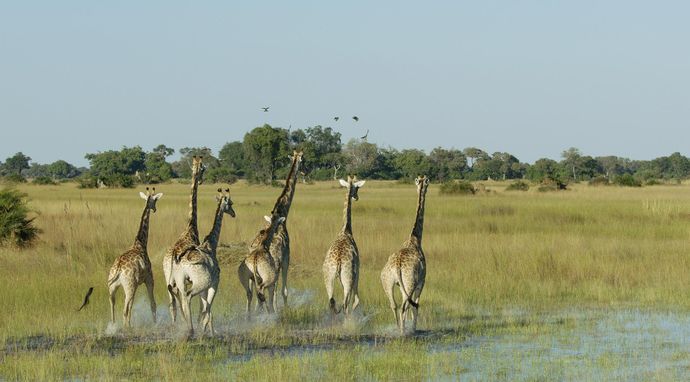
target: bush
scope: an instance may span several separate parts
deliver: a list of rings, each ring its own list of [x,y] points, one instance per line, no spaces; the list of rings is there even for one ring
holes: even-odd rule
[[[76,180],[78,184],[78,188],[83,188],[81,189],[90,188],[95,188],[98,186],[97,179],[87,174],[85,174],[76,178]]]
[[[451,195],[473,195],[476,191],[472,184],[467,181],[449,181],[441,184],[440,189],[440,194]]]
[[[614,179],[614,184],[619,185],[617,186],[634,187],[641,187],[642,185],[641,181],[636,179],[632,175],[628,174],[624,174],[619,176]]]
[[[8,183],[25,183],[26,181],[26,177],[25,179],[22,175],[16,174],[11,174],[4,177],[3,180]]]
[[[51,177],[45,176],[41,176],[34,178],[32,181],[33,184],[40,185],[57,185],[58,183],[54,181]]]
[[[506,186],[506,191],[528,191],[530,187],[528,183],[520,180],[517,181],[512,183],[507,187]]]
[[[546,184],[541,184],[537,189],[538,192],[547,192],[558,191],[558,186],[554,183],[550,183]]]
[[[599,176],[593,178],[589,180],[588,184],[591,186],[604,186],[609,185],[609,181],[607,177],[603,176]]]
[[[647,186],[659,185],[664,184],[657,179],[652,179],[654,178],[647,180],[645,183],[646,187]]]
[[[18,247],[26,247],[31,245],[37,238],[40,230],[33,225],[34,218],[27,217],[30,211],[26,202],[26,195],[12,188],[8,188],[0,191],[0,245],[12,245]]]

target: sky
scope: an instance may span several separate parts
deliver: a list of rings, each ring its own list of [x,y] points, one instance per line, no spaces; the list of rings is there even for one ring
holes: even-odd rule
[[[342,133],[344,142],[370,131],[368,140],[384,147],[425,149],[478,147],[488,152],[506,151],[529,163],[544,156],[555,159],[568,147],[577,147],[586,155],[617,155],[634,159],[649,159],[678,151],[689,156],[690,122],[690,1],[352,1],[342,2],[320,1],[116,1],[28,1],[0,1],[0,161],[20,150],[41,164],[61,159],[87,166],[84,154],[138,145],[147,151],[162,143],[175,148],[207,145],[216,152],[226,141],[241,140],[246,132],[262,124],[295,129],[318,125],[329,126]],[[268,114],[259,108],[270,105]]]

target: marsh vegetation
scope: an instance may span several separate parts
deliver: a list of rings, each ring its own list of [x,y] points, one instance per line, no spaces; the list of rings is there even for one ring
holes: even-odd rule
[[[360,307],[352,319],[331,319],[320,273],[325,252],[342,223],[342,193],[335,181],[298,185],[290,215],[291,254],[289,307],[278,304],[278,313],[247,322],[243,313],[245,296],[234,271],[275,200],[278,189],[239,182],[230,187],[237,217],[225,223],[220,242],[221,282],[213,310],[218,336],[183,340],[184,325],[171,326],[167,311],[161,262],[165,248],[177,238],[186,221],[189,186],[165,183],[157,188],[166,195],[151,220],[148,252],[154,267],[159,323],[153,324],[143,290],[137,294],[131,331],[109,324],[109,307],[105,282],[110,264],[134,239],[142,207],[135,189],[80,189],[71,184],[17,186],[29,195],[30,207],[40,213],[34,224],[43,231],[36,245],[28,249],[4,248],[0,250],[0,278],[5,285],[0,318],[0,379],[172,379],[182,374],[204,378],[259,379],[336,378],[340,380],[420,379],[461,377],[469,379],[677,379],[689,371],[688,331],[690,327],[690,191],[686,185],[663,185],[639,188],[572,185],[564,192],[504,192],[510,182],[483,182],[489,192],[466,196],[442,195],[438,185],[431,185],[427,197],[424,243],[428,269],[416,336],[399,337],[378,277],[386,258],[411,234],[416,200],[413,185],[371,180],[352,209],[353,230],[361,255]],[[201,185],[199,197],[199,232],[209,232],[213,218],[216,186]],[[76,312],[89,285],[96,287],[89,306]]]

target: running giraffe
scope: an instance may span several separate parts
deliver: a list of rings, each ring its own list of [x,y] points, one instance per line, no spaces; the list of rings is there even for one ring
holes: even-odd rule
[[[282,277],[282,294],[285,307],[287,305],[288,289],[287,284],[288,270],[290,259],[290,239],[286,225],[289,212],[294,194],[298,175],[299,167],[302,160],[303,152],[294,151],[292,157],[292,163],[288,174],[286,180],[285,186],[281,194],[278,198],[271,213],[277,212],[279,216],[284,217],[286,220],[278,226],[269,250],[278,271]],[[261,232],[259,232],[250,245],[250,252],[261,245]],[[277,309],[277,298],[278,288],[274,288],[274,310]],[[266,222],[264,229],[268,229],[269,222]]]
[[[424,219],[425,197],[430,180],[425,176],[419,176],[415,181],[417,188],[418,198],[415,221],[411,235],[404,243],[400,250],[390,256],[381,273],[381,281],[401,334],[405,333],[405,322],[411,306],[412,320],[412,332],[416,331],[419,301],[425,282],[426,266],[425,256],[422,249],[422,236]],[[394,297],[394,289],[397,284],[400,288],[402,299],[400,313],[398,313],[397,304]]]
[[[199,319],[204,333],[209,328],[212,336],[214,332],[211,309],[215,295],[217,291],[220,278],[220,268],[216,256],[216,252],[222,225],[222,220],[225,214],[235,217],[235,212],[232,207],[233,203],[229,194],[229,188],[224,191],[219,188],[217,199],[218,205],[214,217],[213,227],[202,243],[182,257],[179,263],[173,262],[172,267],[171,283],[168,287],[170,293],[174,294],[180,305],[183,317],[188,325],[189,334],[193,334],[193,327],[191,313],[191,298],[199,294],[201,301],[201,313]]]
[[[238,269],[238,276],[242,285],[246,292],[247,301],[246,310],[248,319],[251,315],[251,303],[253,291],[256,291],[258,303],[256,311],[261,310],[268,294],[268,313],[274,313],[274,305],[273,303],[275,284],[278,278],[278,274],[276,265],[270,253],[270,248],[273,238],[278,227],[286,219],[275,212],[270,216],[264,216],[269,223],[268,228],[260,230],[259,235],[261,244],[255,249],[243,260]]]
[[[131,327],[132,306],[137,288],[142,283],[146,284],[150,306],[154,322],[156,322],[156,305],[153,292],[154,282],[150,261],[147,252],[147,247],[150,211],[156,212],[156,202],[164,195],[161,193],[155,194],[155,187],[151,191],[147,186],[146,193],[140,192],[140,197],[146,201],[142,215],[138,232],[133,245],[116,259],[110,270],[107,283],[111,310],[111,322],[115,323],[115,294],[120,285],[124,291],[124,306],[123,319],[125,327]]]
[[[187,227],[172,247],[165,254],[163,260],[163,267],[166,283],[169,287],[171,281],[172,262],[178,262],[183,255],[195,247],[200,244],[197,223],[197,197],[198,185],[202,182],[205,169],[201,156],[193,156],[192,161],[192,176],[190,202],[190,212]],[[176,300],[168,287],[169,307],[173,324],[176,320],[177,311],[176,306]]]
[[[359,265],[359,252],[353,236],[351,222],[351,213],[352,199],[358,200],[358,190],[364,185],[365,180],[357,181],[356,177],[349,176],[347,181],[340,179],[340,184],[347,189],[344,212],[344,225],[329,249],[323,265],[323,275],[331,311],[334,315],[340,312],[336,307],[336,303],[333,297],[333,282],[337,277],[343,287],[344,299],[342,309],[347,314],[351,313],[359,304],[358,287]]]

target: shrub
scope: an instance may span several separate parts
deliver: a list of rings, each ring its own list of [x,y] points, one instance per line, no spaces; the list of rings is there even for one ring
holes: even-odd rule
[[[98,186],[97,179],[88,174],[84,174],[76,178],[76,180],[78,184],[78,188],[95,188]]]
[[[51,178],[52,177],[44,176],[40,176],[33,179],[32,183],[38,185],[57,185],[58,183]]]
[[[441,184],[440,189],[441,194],[452,195],[470,195],[475,193],[476,191],[472,184],[467,181],[449,181]]]
[[[651,178],[653,179],[648,179],[645,183],[645,185],[650,186],[656,185],[660,185],[663,183],[658,180],[659,179],[655,179]]]
[[[22,175],[18,174],[11,174],[4,177],[3,180],[8,183],[24,183],[27,181],[26,180]]]
[[[40,230],[33,225],[34,218],[28,218],[27,216],[30,212],[26,202],[26,195],[12,188],[7,188],[0,191],[0,245],[12,245],[18,247],[26,247],[31,245],[37,238]]]
[[[558,188],[556,184],[552,183],[547,183],[549,184],[541,184],[537,189],[538,192],[545,192],[558,191]]]
[[[609,185],[609,181],[607,177],[603,176],[599,176],[593,178],[589,180],[588,184],[591,186],[604,186]]]
[[[635,178],[630,174],[624,174],[619,176],[614,179],[614,184],[619,185],[617,186],[634,187],[641,187],[642,185],[641,181]]]
[[[507,187],[506,186],[506,191],[528,191],[530,187],[528,183],[520,180],[517,181],[512,183]]]

